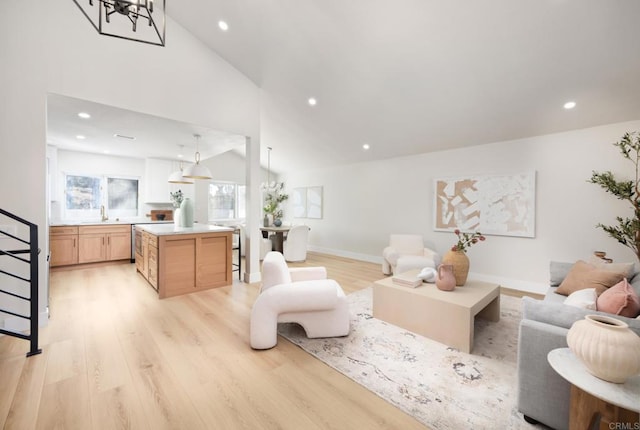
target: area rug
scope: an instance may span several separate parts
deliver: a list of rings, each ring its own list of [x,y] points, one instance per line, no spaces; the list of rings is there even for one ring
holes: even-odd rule
[[[308,339],[301,327],[295,324],[279,324],[279,334],[330,366],[399,408],[434,430],[447,429],[532,429],[537,428],[525,422],[516,407],[516,366],[518,325],[521,318],[520,299],[501,295],[501,318],[499,322],[490,322],[477,318],[475,325],[475,339],[472,354],[462,352],[372,317],[372,289],[368,288],[348,295],[351,313],[351,333],[343,338]]]

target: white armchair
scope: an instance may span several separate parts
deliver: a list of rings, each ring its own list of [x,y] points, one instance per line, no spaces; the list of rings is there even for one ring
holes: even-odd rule
[[[262,288],[252,308],[250,327],[250,344],[253,349],[268,349],[277,345],[277,323],[294,322],[301,325],[309,338],[346,336],[350,329],[350,316],[348,304],[344,293],[337,281],[326,279],[326,269],[322,267],[288,268],[283,255],[277,252],[269,252],[264,259],[262,267]]]
[[[283,247],[283,254],[287,262],[299,262],[306,261],[308,236],[309,232],[309,227],[305,225],[292,226],[287,234],[287,238],[284,242]]]
[[[405,234],[391,234],[389,245],[383,251],[383,257],[382,270],[383,274],[388,275],[405,272],[412,269],[421,269],[427,267],[435,268],[440,264],[441,258],[437,252],[428,248],[424,247],[423,237],[421,235]]]

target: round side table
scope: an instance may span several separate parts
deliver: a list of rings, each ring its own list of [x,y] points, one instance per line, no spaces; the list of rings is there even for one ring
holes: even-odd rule
[[[593,376],[569,348],[558,348],[549,352],[547,359],[552,368],[563,378],[571,384],[571,397],[569,430],[607,429],[640,429],[640,376],[631,377],[623,384],[618,384],[605,381]]]

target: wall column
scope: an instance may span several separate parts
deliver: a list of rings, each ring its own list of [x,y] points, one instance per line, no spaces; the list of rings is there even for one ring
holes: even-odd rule
[[[259,257],[261,233],[259,229],[260,225],[261,204],[260,187],[260,143],[252,141],[250,137],[246,137],[246,230],[245,229],[246,243],[242,245],[246,247],[244,281],[250,283],[259,282],[261,278]]]

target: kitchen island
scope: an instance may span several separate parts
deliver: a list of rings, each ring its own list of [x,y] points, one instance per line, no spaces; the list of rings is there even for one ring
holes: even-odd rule
[[[160,299],[232,284],[232,228],[196,224],[192,227],[178,227],[173,224],[136,225],[136,230],[140,230],[140,243],[136,242],[136,268],[157,291]]]

